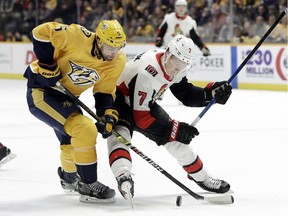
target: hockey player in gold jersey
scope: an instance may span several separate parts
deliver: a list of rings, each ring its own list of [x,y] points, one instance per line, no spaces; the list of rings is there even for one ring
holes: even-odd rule
[[[33,29],[32,33],[33,39],[33,47],[37,60],[31,63],[24,73],[24,77],[28,79],[27,84],[27,102],[31,113],[40,120],[52,127],[60,143],[61,154],[60,158],[62,167],[58,167],[58,173],[60,177],[62,187],[67,191],[73,191],[80,193],[80,201],[85,202],[114,202],[115,191],[107,186],[97,181],[97,162],[96,141],[99,130],[104,139],[110,136],[113,128],[118,120],[118,112],[114,109],[112,105],[115,98],[116,82],[122,71],[126,62],[126,56],[122,49],[125,45],[126,41],[126,36],[122,27],[117,20],[103,20],[98,25],[95,33],[87,30],[85,27],[75,24],[67,25],[54,22],[50,22],[42,24]],[[55,85],[59,82],[76,96],[80,96],[86,90],[92,91],[95,99],[95,106],[97,114],[102,117],[105,123],[104,127],[98,130],[93,121],[82,113],[81,108]]]

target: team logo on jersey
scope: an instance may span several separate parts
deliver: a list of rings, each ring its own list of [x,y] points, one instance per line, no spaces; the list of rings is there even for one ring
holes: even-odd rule
[[[68,74],[67,74],[75,85],[85,86],[86,85],[92,85],[99,80],[99,76],[96,70],[88,68],[78,65],[71,61],[69,61],[72,71]]]
[[[73,104],[73,103],[67,100],[66,100],[61,103],[63,108],[70,108]]]
[[[174,33],[171,35],[174,37],[177,35],[182,34],[183,34],[183,33],[180,27],[180,24],[176,24],[174,29]]]
[[[153,98],[152,101],[154,102],[163,95],[163,94],[167,89],[168,84],[164,84],[159,90],[157,93],[154,89],[154,93],[152,97]]]
[[[105,23],[104,22],[101,28],[102,30],[106,30],[108,27],[109,26]]]
[[[151,65],[150,64],[144,69],[154,77],[158,74],[157,70]]]
[[[88,30],[84,27],[81,27],[81,31],[83,32],[85,36],[89,38],[92,34],[92,32]]]

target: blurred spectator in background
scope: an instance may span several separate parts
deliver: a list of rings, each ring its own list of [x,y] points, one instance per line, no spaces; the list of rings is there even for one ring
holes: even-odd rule
[[[204,8],[198,23],[198,26],[202,26],[206,24],[212,20],[212,17],[210,9],[207,7]]]
[[[209,22],[203,26],[199,26],[197,29],[202,40],[205,41],[211,42],[213,41],[215,37],[214,32],[213,23],[211,22]]]
[[[279,32],[280,32],[277,41],[278,39],[280,43],[286,43],[287,46],[288,32],[288,18],[286,18],[288,17],[284,18],[280,21],[279,26]],[[287,17],[287,14],[286,15]]]
[[[252,27],[253,34],[255,39],[258,40],[260,40],[262,36],[266,33],[269,28],[269,27],[264,21],[264,20],[263,16],[259,15],[256,17],[256,21]]]
[[[131,41],[132,42],[138,41],[137,40],[136,34],[137,24],[138,26],[137,22],[137,19],[133,19],[129,22],[128,27],[127,40]]]
[[[122,5],[121,1],[117,1],[112,0],[108,1],[111,2],[112,8],[112,12],[114,16],[114,18],[118,20],[119,22],[123,23],[124,19],[123,21],[124,17],[124,9]]]
[[[226,19],[226,23],[221,27],[216,41],[219,42],[229,42],[233,35],[233,32],[229,29],[231,28],[230,25],[230,20],[231,20],[230,16],[227,16]]]
[[[139,26],[143,24],[144,17],[146,24],[156,30],[160,27],[165,15],[175,11],[175,3],[180,0],[121,0],[117,1],[109,0],[0,0],[0,33],[4,41],[6,37],[6,32],[12,32],[13,36],[17,31],[21,36],[23,42],[29,40],[31,31],[36,25],[60,18],[62,23],[77,23],[83,25],[89,30],[94,31],[100,19],[105,19],[109,20],[116,19],[123,25],[128,37],[128,41],[141,42],[154,42],[156,36],[153,38],[140,35],[136,36],[136,31]],[[186,20],[189,15],[196,22],[197,28],[197,33],[200,39],[206,43],[211,42],[226,42],[231,40],[234,25],[241,27],[243,34],[248,36],[251,43],[257,40],[254,34],[254,29],[257,16],[263,17],[263,22],[270,27],[271,24],[270,15],[273,14],[278,17],[281,12],[287,8],[287,0],[233,0],[233,14],[230,14],[230,0],[181,0],[186,2],[186,8],[185,12]],[[287,43],[287,37],[283,37],[287,31],[287,26],[278,24],[277,29],[282,29],[277,37],[268,38],[270,43],[283,41]],[[232,20],[233,25],[229,26],[227,20],[228,15]],[[11,40],[11,36],[9,36],[7,40]],[[261,32],[259,31],[258,37]]]
[[[261,4],[257,7],[257,9],[255,14],[255,18],[256,18],[260,16],[262,17],[264,21],[268,21],[268,14],[267,7],[265,5]]]
[[[77,5],[75,0],[57,0],[55,7],[55,8],[48,16],[46,21],[50,21],[56,19],[54,18],[60,17],[62,18],[64,23],[67,24],[77,23]],[[55,4],[55,1],[52,2]]]
[[[4,41],[4,37],[2,33],[0,33],[0,42]]]
[[[226,22],[227,16],[228,16],[226,12],[222,10],[220,5],[216,5],[216,3],[212,9],[212,13],[213,17],[212,19],[214,30],[214,34],[217,35],[219,34],[221,28]],[[216,39],[215,37],[213,41]]]
[[[266,40],[268,42],[270,42],[283,43],[284,41],[282,37],[282,33],[283,25],[282,23],[279,23],[269,35]],[[275,22],[277,18],[275,14],[273,14],[273,13],[269,15],[268,21],[268,25],[270,26]]]
[[[5,41],[10,42],[14,42],[15,41],[15,37],[12,31],[7,31],[5,37],[4,36],[5,40]]]
[[[155,35],[155,31],[152,25],[148,24],[145,18],[140,18],[138,21],[138,27],[136,31],[136,35],[139,37],[144,39],[145,40],[149,40],[150,38],[150,41],[154,39]]]
[[[279,4],[275,3],[277,5],[278,5],[279,10],[277,11],[280,13],[286,9],[288,4],[287,1],[288,0],[279,0]]]
[[[27,2],[26,7],[25,5],[25,10],[23,10],[23,19],[20,28],[21,33],[27,35],[28,37],[31,31],[35,26],[36,9],[34,4],[32,3],[34,2]],[[40,6],[39,11],[39,20],[41,23],[41,17],[42,17],[42,21],[44,22],[46,17],[43,16],[44,17],[41,16],[42,14],[43,7],[42,6],[42,10]]]
[[[233,29],[233,36],[230,41],[232,43],[248,43],[249,41],[248,37],[243,34],[243,31],[240,26],[235,26]]]

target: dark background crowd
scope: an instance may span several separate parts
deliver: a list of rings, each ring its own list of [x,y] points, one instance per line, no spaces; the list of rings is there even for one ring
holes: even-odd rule
[[[175,0],[120,0],[116,1],[112,0],[0,0],[0,41],[30,41],[31,37],[30,34],[32,29],[39,24],[49,21],[55,21],[66,24],[77,23],[82,25],[93,32],[101,19],[117,19],[124,27],[127,36],[127,40],[131,42],[154,42],[156,37],[157,30],[166,13],[174,12],[174,4]],[[208,43],[212,42],[253,43],[259,40],[267,30],[274,22],[282,11],[287,7],[287,0],[188,0],[188,13],[198,24],[197,30],[203,41]],[[288,34],[287,23],[288,19],[286,15],[281,21],[267,39],[267,42],[278,43],[287,43]]]

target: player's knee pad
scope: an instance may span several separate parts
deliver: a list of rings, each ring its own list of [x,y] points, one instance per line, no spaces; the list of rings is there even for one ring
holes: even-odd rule
[[[185,145],[177,141],[172,141],[174,142],[169,142],[166,144],[164,146],[169,153],[175,158],[176,158],[179,164],[183,166],[191,163],[196,160],[197,156],[197,154],[195,154],[193,150],[189,145]]]
[[[79,113],[73,113],[73,114],[69,116],[64,125],[64,128],[66,133],[71,136],[71,145],[73,146],[74,150],[74,159],[76,164],[82,164],[84,165],[94,163],[97,161],[96,149],[95,149],[97,134],[97,130],[95,125],[92,120],[85,116]]]
[[[79,113],[73,113],[73,114],[69,116],[64,125],[65,132],[71,136],[71,143],[74,148],[85,148],[94,147],[96,143],[97,133],[97,129],[95,125],[91,119]]]

